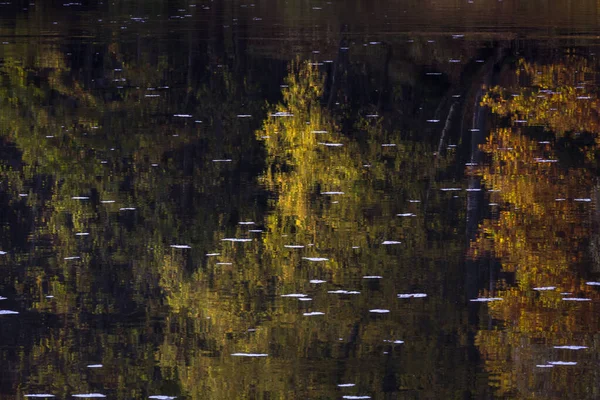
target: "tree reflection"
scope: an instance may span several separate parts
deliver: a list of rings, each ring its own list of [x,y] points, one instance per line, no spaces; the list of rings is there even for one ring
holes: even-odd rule
[[[597,194],[593,190],[596,180],[593,170],[598,147],[593,141],[578,149],[576,154],[585,161],[565,168],[557,147],[567,145],[564,138],[573,137],[574,133],[591,134],[597,140],[597,95],[581,85],[593,70],[592,62],[576,57],[568,57],[559,64],[541,65],[520,61],[514,82],[527,82],[520,85],[493,88],[483,101],[496,114],[509,117],[512,123],[543,126],[545,131],[541,137],[551,140],[536,140],[532,137],[536,130],[524,127],[494,128],[483,150],[490,159],[478,172],[486,186],[494,191],[489,198],[501,207],[495,218],[484,220],[479,235],[469,251],[472,257],[493,257],[499,259],[505,280],[498,282],[493,295],[504,300],[489,303],[489,316],[496,328],[479,330],[476,340],[498,396],[524,398],[562,398],[567,393],[576,398],[593,398],[597,395],[588,390],[596,384],[588,368],[593,362],[594,337],[600,322],[598,318],[598,294],[594,286],[585,283],[591,279],[590,259],[590,240],[595,231],[593,225],[593,209]],[[578,366],[539,367],[552,361],[576,362]],[[590,348],[579,351],[553,348],[562,345],[578,345]],[[588,299],[580,302],[566,299]]]

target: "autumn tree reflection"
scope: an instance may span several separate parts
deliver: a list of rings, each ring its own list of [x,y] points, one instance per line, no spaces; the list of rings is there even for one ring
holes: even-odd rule
[[[499,211],[482,223],[477,240],[471,244],[470,257],[492,257],[500,260],[503,279],[497,282],[494,292],[483,293],[504,299],[489,303],[488,311],[491,327],[479,329],[476,341],[498,396],[521,398],[560,398],[568,391],[573,397],[591,399],[596,397],[593,373],[589,369],[594,362],[595,335],[599,325],[598,295],[590,266],[592,258],[590,243],[594,233],[593,218],[598,199],[594,187],[597,183],[594,170],[598,148],[598,94],[587,86],[596,69],[596,62],[569,55],[559,64],[541,65],[519,60],[514,76],[504,77],[514,85],[493,88],[483,101],[495,114],[509,118],[513,128],[494,128],[482,150],[488,155],[488,161],[477,173],[490,191],[490,201],[497,204]],[[565,166],[559,150],[579,134],[591,135],[595,140],[577,149],[576,156],[584,161],[572,166]],[[579,351],[559,346],[583,346]],[[541,136],[539,130],[530,126],[538,126],[545,131]]]

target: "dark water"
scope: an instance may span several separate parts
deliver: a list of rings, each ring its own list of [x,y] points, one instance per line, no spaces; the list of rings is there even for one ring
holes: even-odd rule
[[[8,1],[0,3],[0,380],[0,398],[57,397],[220,399],[600,399],[599,355],[600,325],[600,186],[599,7],[597,2],[450,1],[125,1]]]

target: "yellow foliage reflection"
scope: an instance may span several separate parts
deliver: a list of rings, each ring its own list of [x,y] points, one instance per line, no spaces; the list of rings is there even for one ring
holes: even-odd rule
[[[594,352],[595,339],[600,322],[599,296],[595,286],[588,284],[592,254],[590,243],[593,232],[593,210],[598,203],[595,176],[589,169],[582,167],[564,168],[551,142],[533,140],[526,135],[527,128],[495,128],[483,148],[490,161],[477,172],[491,191],[490,200],[501,207],[495,217],[484,221],[470,251],[471,258],[492,257],[499,260],[504,276],[514,276],[515,285],[499,282],[493,293],[482,293],[504,299],[489,303],[489,317],[495,328],[482,329],[477,333],[476,341],[498,396],[521,398],[560,398],[561,394],[570,393],[576,398],[594,398],[598,393],[590,394],[589,389],[595,385],[593,375],[586,370],[591,366],[590,352]],[[583,89],[573,86],[591,72],[591,66],[581,59],[569,58],[566,64],[543,66],[520,62],[520,74],[526,74],[534,88],[493,88],[483,101],[497,114],[511,117],[513,123],[527,119],[527,125],[542,125],[559,136],[575,131],[586,131],[598,136],[597,113],[600,102],[595,94],[583,94]],[[559,361],[575,363],[573,373],[566,366],[550,364]],[[585,346],[579,351],[556,348],[567,345]],[[588,158],[594,156],[595,148],[584,151]],[[503,96],[513,90],[515,96]]]

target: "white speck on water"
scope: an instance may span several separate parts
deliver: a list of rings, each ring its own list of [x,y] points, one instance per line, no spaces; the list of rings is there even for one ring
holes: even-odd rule
[[[372,309],[368,311],[371,313],[378,313],[382,314],[386,313],[390,313],[390,310],[386,309]]]
[[[479,192],[483,189],[479,188],[467,188],[466,191],[469,192]]]
[[[28,194],[22,193],[23,194],[19,194],[19,197],[28,197]]]
[[[366,275],[368,276],[363,276],[362,279],[382,279],[382,276],[374,275]]]
[[[233,263],[229,262],[217,262],[216,265],[233,265]]]
[[[329,132],[325,130],[314,130],[312,131],[311,132],[311,133],[316,134],[325,134]]]
[[[88,200],[91,198],[87,196],[74,196],[70,199],[77,200]]]
[[[575,198],[574,201],[579,202],[590,202],[592,201],[591,198]]]
[[[52,394],[51,394],[25,394],[24,397],[33,398],[51,398],[56,396]]]
[[[361,247],[357,246],[352,246],[352,249],[358,249]]]
[[[498,203],[490,203],[487,205],[492,206],[498,206]]]
[[[232,161],[232,159],[213,159],[212,162],[217,163],[233,162]]]
[[[303,257],[303,259],[308,261],[317,262],[327,261],[329,260],[328,258],[316,257]]]
[[[0,295],[0,300],[5,300],[8,298],[1,296]]]
[[[572,298],[562,298],[563,301],[569,301],[584,302],[591,301],[591,299],[587,298],[580,298],[574,297]]]
[[[543,364],[540,364],[536,365],[536,367],[541,368],[552,368],[555,366],[553,365]]]
[[[225,239],[221,239],[221,241],[236,242],[250,242],[254,239],[246,238],[223,238]]]
[[[324,142],[320,142],[317,144],[323,145],[329,147],[341,147],[344,145],[341,143],[336,143]]]
[[[585,349],[589,348],[586,346],[568,345],[563,345],[561,346],[554,346],[555,349],[560,349],[577,350]]]
[[[267,357],[268,355],[269,354],[261,353],[234,353],[230,355],[236,357]]]
[[[384,342],[395,344],[404,344],[404,341],[400,340],[384,340]]]
[[[387,240],[380,243],[383,245],[392,245],[401,244],[401,242],[399,241]]]
[[[314,284],[320,284],[328,282],[324,280],[312,279],[314,280],[310,280],[309,283]]]
[[[386,144],[382,144],[381,147],[394,147],[397,145],[393,143],[388,143]]]
[[[554,290],[557,288],[554,286],[548,286],[544,287],[534,287],[533,290],[540,291],[549,291]]]
[[[68,256],[70,257],[65,257],[64,260],[72,260],[81,259],[81,257],[79,256]]]
[[[304,316],[314,316],[325,315],[325,313],[323,312],[306,312],[308,313],[303,313]]]
[[[249,230],[248,231],[248,232],[255,233],[260,233],[264,231],[260,229],[251,229]]]
[[[239,114],[238,113],[237,118],[250,118],[253,116],[249,114]]]
[[[442,188],[439,190],[447,192],[450,191],[460,191],[463,189],[461,188]]]
[[[306,297],[302,297],[304,298],[298,298],[298,300],[303,301],[312,301],[312,298]]]
[[[327,292],[330,294],[345,294],[356,295],[362,293],[359,291],[351,291],[343,290],[339,289],[341,290],[329,291]]]
[[[321,195],[341,195],[345,194],[345,192],[339,191],[327,191],[325,192],[321,192]]]
[[[490,298],[479,298],[469,300],[472,302],[488,302],[499,301],[503,300],[502,298],[494,297]]]
[[[77,236],[87,236],[90,234],[87,232],[79,232],[74,234]]]
[[[594,286],[600,286],[600,282],[590,281],[585,283],[587,284],[585,285]]]
[[[281,297],[298,298],[307,297],[307,295],[306,294],[296,293],[290,293],[292,294],[287,294],[281,295]]]
[[[452,37],[454,39],[463,38],[464,36],[464,34],[453,34]]]
[[[380,116],[377,114],[368,114],[364,117],[369,118],[377,118]]]
[[[48,296],[44,296],[49,299],[56,297],[52,295],[46,295]]]
[[[293,117],[294,115],[293,113],[285,112],[278,112],[270,114],[270,117]]]
[[[78,394],[72,395],[72,397],[83,398],[105,398],[106,396],[106,395],[98,393],[88,393],[86,394]]]
[[[156,395],[149,396],[149,399],[164,400],[171,400],[176,399],[176,396],[157,395]]]
[[[172,116],[176,117],[181,118],[192,118],[192,115],[188,114],[175,114]]]
[[[424,75],[428,76],[440,76],[443,74],[440,72],[429,72]]]
[[[209,257],[218,256],[221,254],[219,253],[207,253],[206,256]]]
[[[449,62],[452,63],[459,63],[462,61],[459,59],[449,59]]]
[[[555,159],[549,159],[535,158],[534,160],[539,163],[555,163],[559,161]]]
[[[417,215],[413,213],[401,213],[399,214],[395,214],[399,217],[414,217]]]
[[[564,365],[568,366],[577,365],[577,362],[565,361],[549,361],[548,364],[551,365]]]
[[[108,204],[115,203],[115,200],[102,200],[104,201],[99,201],[103,204]]]
[[[353,387],[356,385],[352,383],[346,383],[344,384],[339,384],[336,386],[341,387]]]
[[[240,225],[255,225],[255,222],[251,221],[241,221],[237,223]]]
[[[133,211],[137,209],[133,207],[124,207],[119,209],[121,211]]]
[[[19,314],[19,312],[10,310],[0,310],[0,315],[10,315]]]
[[[182,249],[191,249],[191,246],[187,245],[179,244],[173,244],[175,245],[170,245],[171,248]]]
[[[550,141],[540,141],[537,143],[542,144],[550,144]]]
[[[408,202],[411,203],[419,203],[422,201],[414,199],[409,199]]]
[[[342,396],[343,399],[356,400],[368,399],[372,398],[370,396],[352,395],[346,395]]]
[[[429,119],[427,120],[426,121],[426,122],[431,123],[437,123],[441,120],[437,119]]]
[[[298,249],[306,247],[303,245],[284,245],[285,248]]]
[[[86,366],[88,367],[86,368],[101,368],[104,366],[101,364],[91,364]]]
[[[427,294],[423,293],[409,293],[407,294],[398,294],[397,296],[402,299],[407,298],[422,298],[427,297]]]
[[[0,251],[0,255],[5,255],[8,253],[5,251]]]

